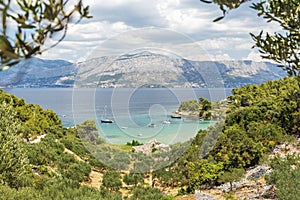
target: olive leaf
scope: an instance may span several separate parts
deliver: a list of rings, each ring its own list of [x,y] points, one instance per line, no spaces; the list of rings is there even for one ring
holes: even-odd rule
[[[55,46],[65,38],[67,31],[68,24],[72,21],[75,16],[79,16],[77,23],[84,18],[92,18],[89,14],[89,6],[84,6],[82,0],[78,0],[75,5],[70,5],[69,0],[37,0],[33,1],[21,0],[16,0],[14,5],[10,0],[0,0],[1,21],[0,34],[0,64],[1,62],[0,72],[5,65],[5,69],[17,63],[21,60],[29,58],[35,55],[40,54]],[[53,36],[53,34],[62,32],[57,42],[48,48],[43,48],[45,41]],[[71,6],[74,8],[70,10]]]

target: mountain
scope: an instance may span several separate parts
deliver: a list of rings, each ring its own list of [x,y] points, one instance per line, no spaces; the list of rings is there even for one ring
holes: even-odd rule
[[[247,84],[260,83],[281,78],[287,75],[283,70],[279,68],[274,64],[266,62],[242,61],[193,61],[172,56],[164,55],[146,51],[142,52],[127,54],[120,56],[105,56],[74,64],[61,60],[45,60],[34,58],[24,61],[13,67],[0,73],[0,86],[3,87],[98,87],[104,88],[113,87],[225,87],[239,87]]]
[[[72,87],[74,82],[74,78],[71,78],[75,76],[76,72],[72,63],[62,60],[44,60],[37,58],[32,58],[27,60],[23,61],[7,70],[0,72],[0,87]],[[66,78],[66,82],[57,83],[57,80],[63,79]],[[68,81],[70,77],[71,79],[73,80]]]

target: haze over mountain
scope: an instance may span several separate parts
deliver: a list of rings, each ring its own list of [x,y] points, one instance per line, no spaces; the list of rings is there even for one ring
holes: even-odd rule
[[[254,83],[259,84],[268,80],[274,80],[286,76],[285,72],[274,64],[266,62],[242,61],[192,61],[176,57],[143,51],[142,52],[127,54],[120,56],[108,56],[92,59],[87,61],[74,64],[61,60],[43,60],[38,58],[34,58],[24,61],[13,67],[0,73],[0,87],[98,87],[102,88],[117,87],[227,87],[232,88]]]

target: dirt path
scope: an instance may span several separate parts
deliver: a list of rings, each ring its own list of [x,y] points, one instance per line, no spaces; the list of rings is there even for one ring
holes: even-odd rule
[[[76,160],[83,162],[85,162],[83,159],[72,151],[66,148],[64,150],[65,153],[68,153],[74,156]]]
[[[102,182],[103,176],[103,172],[100,171],[95,169],[92,169],[92,170],[89,176],[90,180],[82,183],[82,185],[84,185],[98,189],[100,189],[101,184]]]

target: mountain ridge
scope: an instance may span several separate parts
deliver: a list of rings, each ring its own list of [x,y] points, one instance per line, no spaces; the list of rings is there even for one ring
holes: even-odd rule
[[[268,80],[273,80],[285,77],[287,74],[281,69],[274,64],[267,62],[258,62],[247,60],[215,61],[194,61],[182,58],[172,57],[168,55],[153,53],[149,51],[126,54],[119,56],[103,56],[98,58],[94,58],[83,62],[73,63],[62,60],[45,60],[38,58],[34,58],[24,61],[13,67],[0,73],[0,87],[97,87],[104,88],[127,87],[211,87],[224,87],[228,88],[239,87],[249,84],[259,84]]]

